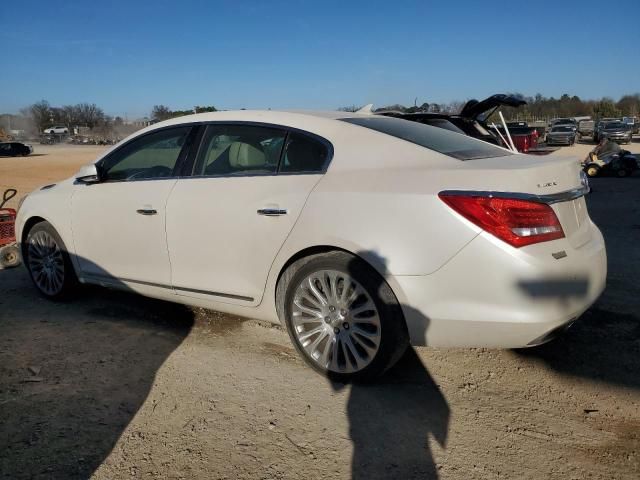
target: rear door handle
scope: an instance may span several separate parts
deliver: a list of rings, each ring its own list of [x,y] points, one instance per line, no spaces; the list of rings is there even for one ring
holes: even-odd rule
[[[157,213],[158,212],[154,209],[138,209],[136,212],[139,214],[148,216],[151,215],[156,215]]]
[[[263,209],[258,209],[257,212],[259,215],[270,216],[278,216],[285,215],[288,213],[286,209],[274,208],[261,208]]]

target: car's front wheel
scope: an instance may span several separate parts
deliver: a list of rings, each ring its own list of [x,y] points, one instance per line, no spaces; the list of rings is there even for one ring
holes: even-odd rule
[[[56,300],[65,298],[73,292],[77,285],[77,279],[69,256],[62,240],[54,228],[48,222],[44,221],[34,225],[28,233],[23,249],[24,261],[33,282],[36,287],[45,297]]]
[[[335,381],[345,382],[370,380],[382,374],[400,358],[408,346],[408,335],[401,308],[391,289],[381,275],[360,258],[341,251],[335,251],[303,258],[292,264],[283,274],[278,284],[277,295],[278,312],[297,350],[315,370]]]

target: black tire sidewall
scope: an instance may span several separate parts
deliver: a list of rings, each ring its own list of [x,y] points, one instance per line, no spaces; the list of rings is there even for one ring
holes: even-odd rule
[[[311,367],[331,380],[341,383],[364,382],[374,379],[390,368],[402,355],[410,343],[401,307],[391,289],[382,276],[363,260],[346,252],[336,251],[308,257],[292,264],[284,275],[277,291],[278,310],[292,342],[299,353]],[[360,371],[349,374],[334,372],[323,368],[311,359],[296,338],[291,319],[293,300],[296,288],[302,280],[312,273],[320,270],[336,270],[348,274],[366,290],[375,304],[380,317],[381,329],[380,347],[371,363]]]
[[[23,250],[24,262],[25,266],[34,285],[40,294],[49,299],[56,300],[64,300],[69,298],[75,290],[78,284],[77,278],[70,258],[66,247],[60,236],[52,225],[45,220],[34,225],[29,231],[26,238],[26,244]],[[62,253],[64,268],[64,276],[62,289],[57,294],[51,295],[41,290],[34,278],[29,263],[28,245],[30,242],[30,238],[39,231],[44,231],[51,235],[60,249]]]

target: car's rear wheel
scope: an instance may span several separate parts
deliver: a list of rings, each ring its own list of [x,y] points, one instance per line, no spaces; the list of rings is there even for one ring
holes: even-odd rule
[[[370,380],[383,373],[397,361],[408,346],[408,334],[400,306],[390,287],[380,275],[362,259],[341,251],[335,251],[303,258],[292,264],[283,274],[278,284],[277,293],[278,312],[297,350],[315,370],[335,381],[345,382]]]
[[[621,168],[616,171],[617,176],[620,177],[620,178],[629,176],[629,171],[624,168]]]
[[[59,300],[67,297],[77,288],[77,279],[69,256],[62,240],[54,228],[48,222],[44,221],[34,225],[28,233],[23,251],[24,261],[34,284],[41,294],[48,298]]]

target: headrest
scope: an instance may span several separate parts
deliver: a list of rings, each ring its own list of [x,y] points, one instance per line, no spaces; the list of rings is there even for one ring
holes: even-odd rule
[[[259,167],[264,166],[266,162],[265,154],[259,149],[247,143],[235,142],[231,144],[229,152],[229,163],[232,168],[238,169],[242,168]]]

